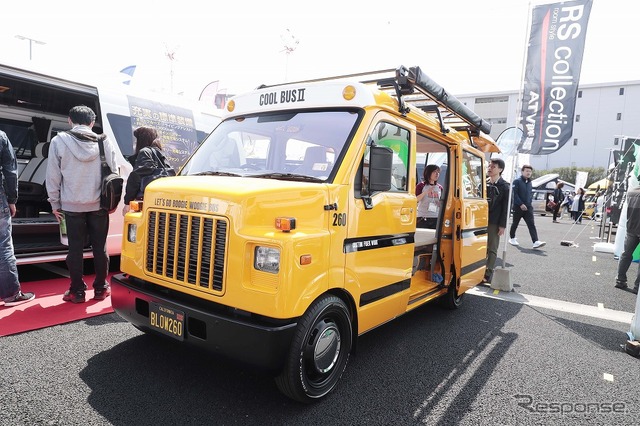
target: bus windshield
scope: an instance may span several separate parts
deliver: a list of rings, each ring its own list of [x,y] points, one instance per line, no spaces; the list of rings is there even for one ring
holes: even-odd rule
[[[329,181],[340,155],[347,144],[359,117],[358,112],[353,110],[323,111],[283,112],[232,118],[224,121],[206,138],[198,149],[181,170],[180,175],[217,174],[286,179],[311,178],[315,181]]]

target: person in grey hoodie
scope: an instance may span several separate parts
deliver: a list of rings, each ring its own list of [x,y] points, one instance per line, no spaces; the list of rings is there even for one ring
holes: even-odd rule
[[[70,275],[70,287],[63,297],[64,301],[79,303],[85,302],[85,292],[87,286],[83,279],[83,252],[87,235],[92,247],[95,276],[93,284],[94,300],[102,300],[111,294],[107,280],[109,261],[106,245],[109,223],[109,212],[100,208],[100,194],[102,178],[98,138],[103,138],[104,149],[106,162],[113,171],[117,170],[115,149],[110,140],[93,132],[96,116],[92,109],[83,105],[72,107],[69,113],[68,123],[73,127],[70,131],[60,132],[52,139],[49,151],[46,184],[52,210],[58,221],[65,219],[69,244],[69,249],[66,262]]]

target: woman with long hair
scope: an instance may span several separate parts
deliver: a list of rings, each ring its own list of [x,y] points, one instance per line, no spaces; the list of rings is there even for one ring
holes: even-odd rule
[[[127,180],[124,198],[124,202],[123,215],[129,211],[129,202],[142,197],[141,188],[141,182],[143,177],[151,175],[156,169],[161,168],[171,169],[162,150],[159,138],[156,130],[150,127],[143,126],[136,129],[133,134],[136,139],[136,152],[128,158],[129,162],[133,165],[133,169]]]
[[[418,203],[417,212],[417,228],[423,228],[436,229],[437,225],[437,220],[440,212],[443,189],[441,185],[437,182],[440,172],[440,167],[436,165],[432,164],[425,167],[423,174],[424,181],[419,183],[416,187],[416,194]]]

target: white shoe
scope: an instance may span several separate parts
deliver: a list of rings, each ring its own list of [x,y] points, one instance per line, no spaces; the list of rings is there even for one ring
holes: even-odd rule
[[[533,247],[535,249],[543,246],[546,245],[546,242],[537,240],[539,241],[534,242]]]
[[[510,242],[508,243],[514,246],[519,246],[519,244],[516,238],[510,238],[508,242]]]

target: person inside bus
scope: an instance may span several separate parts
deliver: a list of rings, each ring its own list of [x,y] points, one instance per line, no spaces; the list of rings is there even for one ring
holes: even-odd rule
[[[129,204],[133,200],[141,198],[141,182],[143,177],[151,175],[157,168],[170,168],[171,166],[167,163],[166,158],[162,150],[157,131],[152,127],[141,126],[136,129],[133,134],[136,139],[136,152],[128,158],[129,162],[133,165],[133,169],[128,178],[125,191],[124,200],[123,215],[127,213],[130,209]]]
[[[423,181],[416,186],[416,197],[418,202],[417,211],[417,227],[421,228],[436,229],[441,206],[441,199],[443,191],[443,187],[437,182],[440,174],[440,168],[436,165],[432,164],[425,167],[423,174]]]

